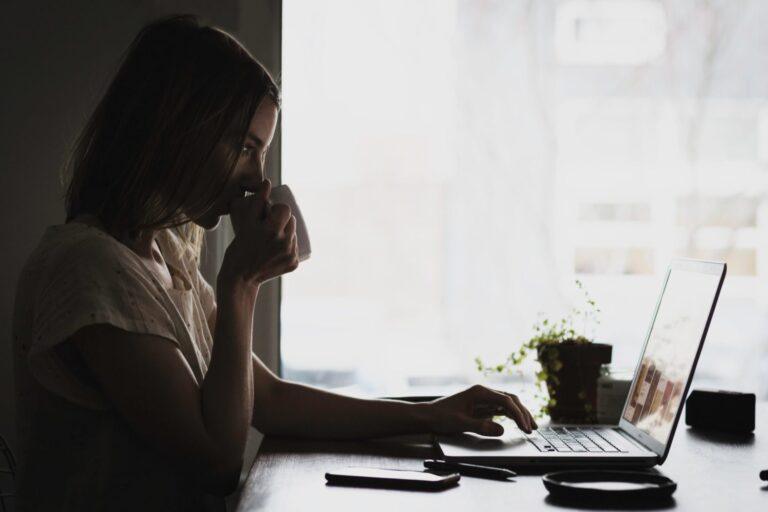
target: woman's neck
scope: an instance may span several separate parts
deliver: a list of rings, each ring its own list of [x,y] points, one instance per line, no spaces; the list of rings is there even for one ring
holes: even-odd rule
[[[155,230],[141,231],[138,236],[134,238],[127,238],[122,242],[124,243],[141,257],[149,259],[153,259],[153,243],[156,232]]]

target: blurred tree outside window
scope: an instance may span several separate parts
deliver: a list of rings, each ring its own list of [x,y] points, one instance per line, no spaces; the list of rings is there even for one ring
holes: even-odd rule
[[[768,4],[757,0],[494,0],[283,1],[283,179],[295,192],[312,235],[313,257],[283,280],[281,331],[282,366],[286,377],[362,395],[383,395],[464,385],[479,380],[472,358],[501,359],[527,339],[540,312],[556,316],[569,310],[580,299],[573,280],[579,278],[604,311],[595,337],[614,346],[614,364],[634,369],[667,264],[674,256],[726,260],[730,269],[697,372],[698,381],[768,395],[768,68],[764,65],[768,47]]]

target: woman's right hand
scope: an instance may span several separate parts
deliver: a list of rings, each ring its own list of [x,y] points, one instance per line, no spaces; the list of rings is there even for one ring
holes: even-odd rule
[[[254,287],[270,279],[295,270],[299,265],[296,232],[296,218],[292,215],[289,207],[284,204],[270,204],[269,199],[271,185],[268,180],[263,180],[250,196],[236,198],[231,202],[230,215],[235,234],[235,238],[227,249],[220,273],[220,278],[224,276],[244,281]]]

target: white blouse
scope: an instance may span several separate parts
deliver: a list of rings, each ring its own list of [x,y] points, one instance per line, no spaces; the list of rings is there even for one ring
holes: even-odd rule
[[[18,510],[224,510],[223,500],[203,494],[188,478],[134,432],[99,389],[83,364],[60,348],[62,343],[83,327],[94,324],[108,324],[126,331],[156,335],[176,345],[188,362],[198,385],[202,384],[211,358],[212,338],[207,321],[214,308],[214,291],[201,275],[194,259],[184,252],[179,238],[170,230],[159,231],[156,240],[173,278],[174,288],[167,290],[134,252],[101,229],[77,222],[49,227],[26,264],[18,282],[13,327],[17,406],[17,425],[20,444],[17,500]]]

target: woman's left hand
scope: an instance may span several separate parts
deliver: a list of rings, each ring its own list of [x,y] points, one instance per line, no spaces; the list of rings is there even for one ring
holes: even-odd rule
[[[527,433],[538,427],[531,414],[522,404],[516,395],[495,390],[479,385],[475,385],[465,390],[453,395],[438,399],[428,404],[433,433],[448,434],[467,432],[472,432],[488,436],[499,436],[503,434],[504,430],[502,426],[492,420],[493,416],[504,415],[514,420],[520,429]]]

